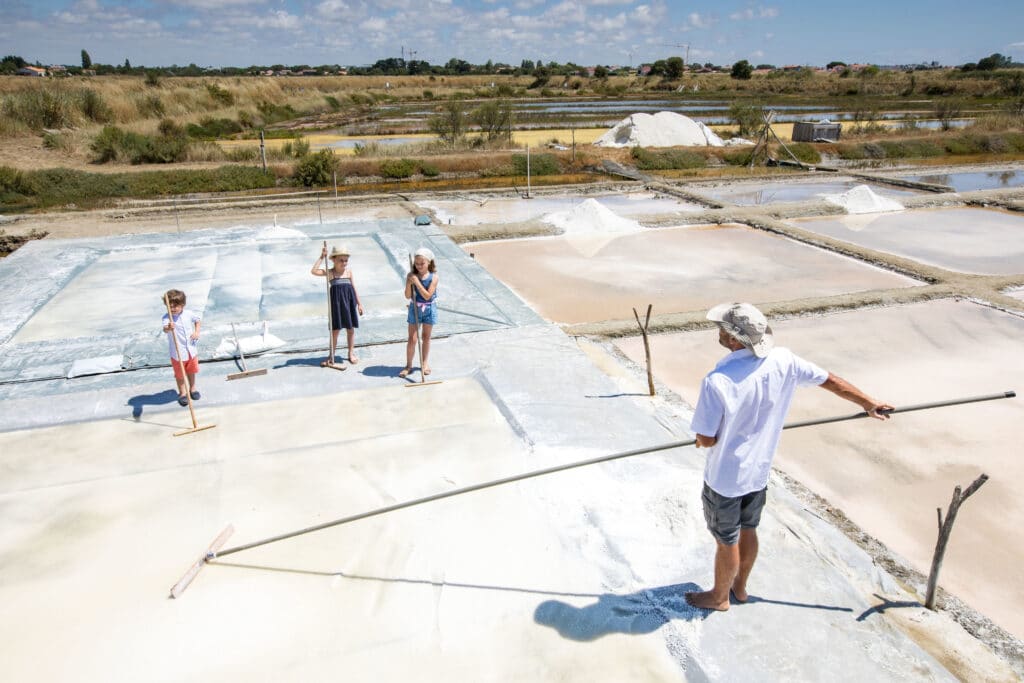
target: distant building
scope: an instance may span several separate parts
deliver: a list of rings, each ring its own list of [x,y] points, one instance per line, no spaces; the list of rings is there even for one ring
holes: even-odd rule
[[[17,70],[16,74],[21,76],[42,77],[48,76],[45,68],[30,66],[26,66]]]

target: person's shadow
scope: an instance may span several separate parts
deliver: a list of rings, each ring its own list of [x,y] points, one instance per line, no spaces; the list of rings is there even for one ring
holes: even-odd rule
[[[536,623],[554,628],[563,637],[578,641],[592,641],[611,633],[642,634],[652,633],[673,619],[679,619],[689,621],[707,618],[711,612],[690,606],[685,600],[685,593],[699,591],[701,587],[691,582],[644,590],[626,595],[605,594],[600,596],[597,602],[583,607],[578,607],[556,600],[549,600],[542,603],[535,609],[534,619]]]
[[[393,366],[380,364],[382,365],[373,365],[365,366],[362,371],[363,375],[371,377],[398,377],[399,373],[405,366]],[[418,365],[414,364],[417,369],[415,372],[418,378]]]
[[[127,404],[132,407],[132,417],[137,420],[141,418],[144,410],[144,406],[153,405],[163,405],[177,402],[178,392],[172,389],[168,389],[158,393],[138,395],[128,399]]]

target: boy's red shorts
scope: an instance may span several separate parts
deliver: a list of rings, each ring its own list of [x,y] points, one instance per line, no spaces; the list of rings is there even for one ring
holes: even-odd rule
[[[182,366],[184,366],[184,372],[194,376],[198,371],[198,358],[194,356],[183,362],[175,359],[171,359],[171,364],[174,370],[175,377],[178,381],[183,379],[183,373]]]

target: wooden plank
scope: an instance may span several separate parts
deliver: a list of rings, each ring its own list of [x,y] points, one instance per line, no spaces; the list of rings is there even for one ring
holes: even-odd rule
[[[203,554],[186,572],[182,577],[170,590],[170,597],[175,600],[181,595],[193,580],[202,568],[226,542],[228,538],[232,535],[234,530],[233,525],[229,524],[211,543]]]

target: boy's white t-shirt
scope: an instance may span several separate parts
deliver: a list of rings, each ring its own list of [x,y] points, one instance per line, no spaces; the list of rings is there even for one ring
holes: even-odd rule
[[[767,484],[773,459],[793,394],[798,386],[822,384],[828,379],[828,372],[784,348],[776,347],[763,359],[757,358],[748,348],[728,353],[704,379],[691,426],[693,432],[718,439],[708,451],[704,477],[706,484],[722,496],[738,497],[763,489]]]
[[[186,361],[197,355],[197,341],[191,338],[196,324],[200,322],[201,318],[198,313],[186,308],[174,320],[174,328],[178,344]],[[176,350],[174,341],[170,334],[166,333],[168,341],[170,359],[179,360]],[[162,316],[162,325],[166,326],[169,319],[166,313]]]

